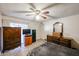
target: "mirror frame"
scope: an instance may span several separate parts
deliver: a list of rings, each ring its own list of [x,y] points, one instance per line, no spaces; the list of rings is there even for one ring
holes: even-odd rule
[[[59,22],[55,22],[53,25],[53,32],[57,32],[55,30],[55,25],[60,24],[61,24],[61,36],[63,36],[63,23]]]

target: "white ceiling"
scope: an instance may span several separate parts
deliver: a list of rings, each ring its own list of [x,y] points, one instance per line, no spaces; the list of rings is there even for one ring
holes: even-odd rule
[[[33,7],[27,3],[22,4],[24,3],[8,3],[10,4],[6,3],[0,3],[0,12],[3,12],[5,15],[10,16],[11,16],[23,19],[28,20],[35,20],[35,16],[34,15],[30,16],[26,16],[25,17],[26,13],[10,13],[7,11],[27,11],[31,9],[29,8]],[[60,18],[69,16],[79,14],[79,4],[77,3],[72,3],[74,4],[70,3],[62,3],[64,4],[54,5],[53,7],[53,5],[49,8],[45,9],[46,10],[50,12],[49,15],[53,16],[54,17]],[[51,3],[34,3],[33,4],[36,8],[36,9],[40,10],[50,5],[51,5]],[[40,18],[41,22],[42,21],[53,19],[54,18],[50,18],[50,17],[46,19]],[[53,3],[54,4],[53,2],[52,5]]]

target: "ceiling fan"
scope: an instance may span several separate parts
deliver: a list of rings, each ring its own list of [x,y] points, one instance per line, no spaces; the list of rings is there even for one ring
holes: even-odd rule
[[[40,10],[37,9],[34,4],[30,3],[29,4],[32,8],[31,7],[29,11],[12,11],[15,13],[26,13],[26,16],[30,16],[35,15],[36,19],[39,19],[39,16],[43,18],[43,19],[47,19],[48,17],[55,18],[57,18],[48,14],[51,12],[45,10],[52,7],[53,7],[57,5],[59,5],[59,3],[57,3],[51,4],[44,8]]]

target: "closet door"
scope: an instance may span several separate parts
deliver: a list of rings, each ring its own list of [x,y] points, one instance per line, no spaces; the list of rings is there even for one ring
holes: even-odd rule
[[[19,46],[21,46],[21,28],[15,27],[3,27],[3,50],[9,50],[15,48]]]

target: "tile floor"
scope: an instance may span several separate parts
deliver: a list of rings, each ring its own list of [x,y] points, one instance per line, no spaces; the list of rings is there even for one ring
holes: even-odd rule
[[[5,51],[5,53],[0,54],[2,56],[27,56],[28,54],[28,52],[29,54],[31,50],[45,43],[46,41],[42,39],[37,40],[35,43],[34,43],[31,45],[24,47],[23,45],[20,47],[13,49],[14,50]]]

